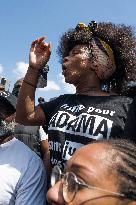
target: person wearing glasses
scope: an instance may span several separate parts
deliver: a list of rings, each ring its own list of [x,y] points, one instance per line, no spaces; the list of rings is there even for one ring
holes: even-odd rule
[[[50,151],[50,158],[51,166],[58,165],[64,168],[66,162],[78,148],[95,140],[115,138],[122,138],[123,136],[125,122],[128,110],[131,103],[132,99],[126,96],[128,94],[127,85],[129,81],[136,81],[136,60],[135,37],[132,28],[124,25],[118,25],[111,23],[97,23],[92,21],[88,26],[82,23],[80,23],[74,28],[64,33],[59,43],[58,52],[62,65],[62,73],[65,78],[65,82],[72,84],[76,87],[76,94],[64,94],[50,101],[35,107],[35,92],[37,85],[39,75],[41,70],[48,61],[50,57],[51,51],[50,43],[44,42],[44,37],[39,38],[32,42],[29,58],[29,67],[19,94],[17,108],[16,118],[17,122],[26,125],[44,125],[48,127],[48,139]]]
[[[82,205],[80,204],[89,205],[136,205],[136,149],[136,145],[127,141],[123,140],[110,140],[108,141],[98,141],[94,143],[85,146],[76,151],[68,162],[64,173],[62,173],[60,168],[57,165],[53,168],[51,176],[51,183],[52,187],[48,190],[47,195],[47,199],[49,203],[59,205]]]

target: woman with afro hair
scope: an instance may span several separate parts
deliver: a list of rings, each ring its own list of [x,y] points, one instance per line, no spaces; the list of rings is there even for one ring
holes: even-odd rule
[[[120,25],[116,25],[112,23],[97,23],[93,20],[87,27],[84,23],[80,23],[74,28],[64,33],[60,40],[59,46],[57,51],[60,57],[62,64],[62,73],[64,76],[66,82],[72,84],[76,87],[76,93],[62,95],[50,101],[35,107],[34,98],[39,74],[44,66],[48,61],[50,57],[51,51],[50,43],[44,42],[44,36],[32,42],[29,58],[29,67],[22,86],[18,99],[16,121],[26,125],[44,125],[48,126],[48,141],[49,145],[51,166],[58,165],[63,168],[66,162],[78,148],[95,140],[115,138],[123,138],[124,132],[124,127],[128,110],[132,100],[129,95],[128,83],[136,81],[136,61],[135,36],[131,27],[130,26]]]

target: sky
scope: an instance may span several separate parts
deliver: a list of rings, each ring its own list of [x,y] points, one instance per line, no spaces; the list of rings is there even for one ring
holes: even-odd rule
[[[37,89],[36,94],[36,102],[38,97],[43,96],[47,102],[51,98],[53,98],[65,93],[74,93],[75,89],[72,85],[66,84],[63,77],[61,73],[61,64],[59,63],[59,59],[56,53],[57,46],[60,38],[62,34],[70,28],[75,28],[78,22],[83,22],[87,24],[93,20],[100,22],[111,22],[119,24],[125,23],[124,24],[133,26],[135,30],[136,24],[136,0],[67,0],[0,0],[0,71],[0,76],[6,78],[9,85],[8,90],[12,91],[14,83],[20,78],[24,77],[28,67],[28,63],[29,52],[30,46],[32,41],[41,36],[45,36],[47,42],[51,42],[52,48],[52,53],[48,64],[49,66],[48,78],[47,87],[42,89]]]

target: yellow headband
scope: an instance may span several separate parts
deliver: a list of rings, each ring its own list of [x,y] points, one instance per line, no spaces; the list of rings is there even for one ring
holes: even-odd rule
[[[89,28],[86,24],[79,22],[76,27],[76,30],[89,30]]]
[[[99,38],[99,39],[101,43],[108,55],[112,60],[115,65],[115,60],[112,48],[104,41]]]

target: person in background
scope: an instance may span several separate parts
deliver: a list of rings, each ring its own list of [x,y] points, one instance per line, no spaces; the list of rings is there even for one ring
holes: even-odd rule
[[[5,90],[6,83],[7,81],[5,77],[0,77],[0,92],[2,91],[6,91]]]
[[[135,144],[136,142],[136,97],[134,98],[129,110],[125,126],[124,133],[124,134],[126,138],[130,137],[128,138],[133,141]]]
[[[80,204],[89,205],[136,205],[136,149],[136,145],[127,141],[123,140],[111,140],[107,141],[97,141],[92,144],[86,145],[75,152],[74,154],[68,162],[64,173],[57,166],[53,168],[51,177],[51,181],[52,187],[48,190],[47,195],[47,199],[51,204],[62,205],[82,205]]]
[[[22,85],[24,78],[21,78],[15,82],[12,92],[12,94],[16,96],[17,97],[18,97],[20,89]]]
[[[45,99],[43,97],[39,97],[38,100],[39,105],[40,104],[45,103]]]
[[[0,85],[0,92],[4,91],[5,89],[6,88],[2,85]]]
[[[44,131],[42,127],[43,126],[25,126],[21,124],[17,124],[15,128],[15,137],[21,141],[25,144],[31,149],[39,155],[40,157],[45,158],[45,156],[44,156],[47,151],[48,147],[47,140],[47,135]],[[18,80],[17,81],[14,85],[12,93],[14,95],[17,97],[18,97],[20,89],[22,85],[24,78],[22,78]]]
[[[44,167],[41,159],[30,149],[26,145],[15,138],[14,133],[15,128],[16,124],[15,122],[16,102],[16,97],[9,92],[3,91],[5,92],[0,92],[0,204],[5,205],[40,205],[45,205],[46,203],[45,197],[46,189],[46,175]]]
[[[39,38],[32,42],[29,57],[29,65],[28,70],[23,82],[18,98],[16,118],[17,122],[26,125],[44,125],[48,127],[48,138],[50,153],[50,159],[51,167],[58,165],[64,169],[65,164],[71,157],[78,148],[96,140],[116,138],[124,138],[124,128],[130,104],[132,103],[132,98],[128,97],[128,82],[132,81],[136,81],[136,60],[135,37],[134,32],[130,26],[120,25],[109,23],[101,22],[97,24],[95,21],[93,21],[87,25],[83,23],[79,23],[76,27],[69,30],[62,35],[59,43],[58,52],[62,66],[62,73],[65,78],[65,82],[72,84],[76,87],[76,94],[64,94],[48,102],[35,107],[35,92],[37,85],[39,74],[49,60],[51,53],[51,48],[50,43],[44,42],[44,37]]]
[[[45,167],[47,171],[47,173],[51,172],[48,170],[50,169],[49,166],[50,153],[49,151],[48,136],[48,128],[45,124],[45,126],[40,126],[39,133],[41,137],[41,145],[40,143],[41,147],[41,151],[43,155],[42,154],[43,158],[43,162]],[[45,99],[43,97],[39,97],[38,100],[39,105],[42,104],[46,103],[45,102]]]

